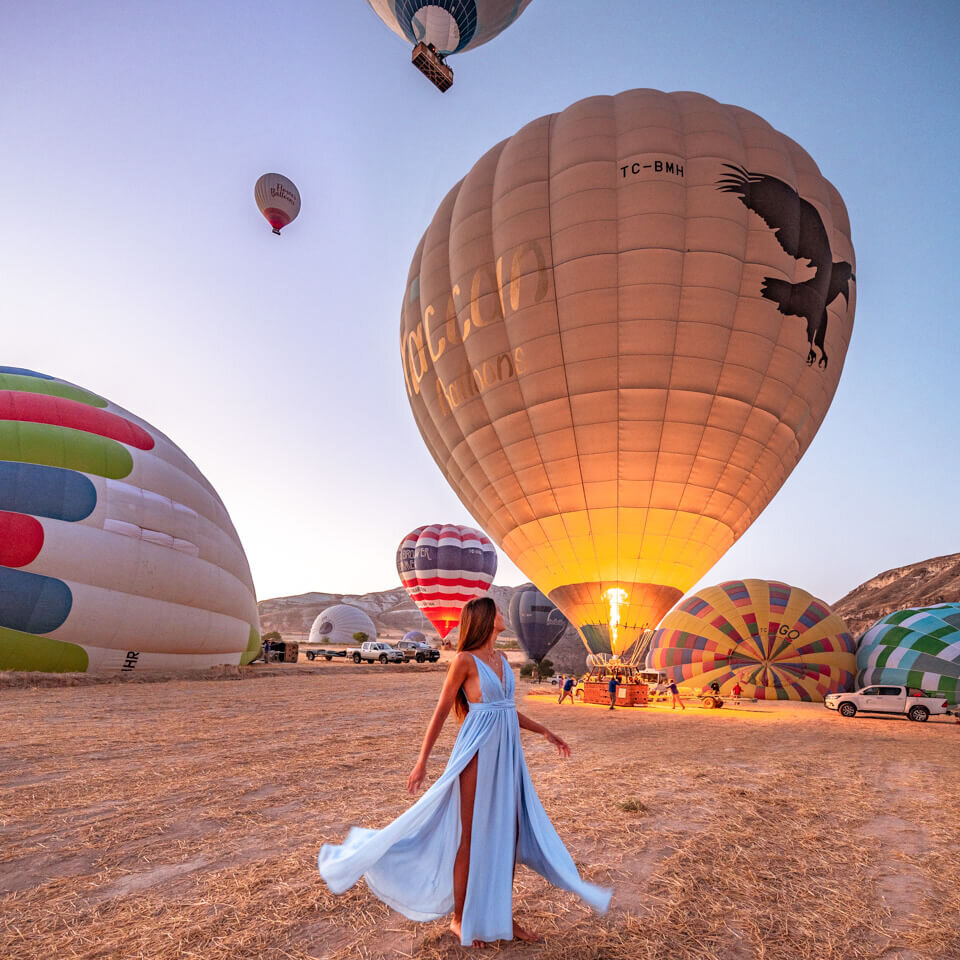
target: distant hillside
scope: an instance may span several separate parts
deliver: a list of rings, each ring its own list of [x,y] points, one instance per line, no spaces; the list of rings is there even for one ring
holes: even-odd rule
[[[854,635],[858,636],[877,620],[899,609],[915,606],[924,606],[942,602],[960,602],[960,553],[930,559],[883,572],[857,587],[832,606],[833,610],[846,621]]]
[[[904,607],[926,605],[941,602],[960,602],[960,553],[923,561],[883,572],[851,591],[832,607],[847,622],[854,636],[858,636],[878,619]],[[392,589],[359,595],[316,592],[266,600],[258,604],[263,632],[275,630],[290,639],[305,640],[316,616],[328,607],[341,602],[362,608],[373,620],[379,635],[387,639],[396,639],[408,630],[418,629],[435,638],[437,633],[412,602],[404,589],[398,586]],[[559,671],[579,673],[585,671],[585,649],[575,629],[570,627],[550,654]],[[506,610],[515,588],[494,585],[490,592],[502,610]],[[503,636],[511,639],[514,635],[508,631]]]
[[[293,640],[305,640],[316,617],[328,607],[341,603],[353,605],[365,611],[372,618],[379,635],[385,639],[398,638],[409,630],[417,629],[432,637],[438,636],[436,631],[411,600],[403,587],[359,595],[316,592],[261,601],[258,605],[262,632],[275,631]],[[586,651],[575,629],[570,627],[549,655],[559,670],[584,672]],[[517,588],[494,585],[489,591],[502,611],[507,611],[512,594]],[[502,635],[506,638],[513,638],[514,634],[508,630]]]

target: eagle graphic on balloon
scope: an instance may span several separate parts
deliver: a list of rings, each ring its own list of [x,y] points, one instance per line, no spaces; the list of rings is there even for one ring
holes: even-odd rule
[[[784,251],[798,260],[807,259],[816,272],[808,281],[792,284],[777,278],[765,277],[762,289],[763,297],[774,302],[782,315],[806,318],[809,347],[807,362],[811,366],[817,359],[815,347],[820,349],[819,367],[826,368],[829,360],[824,347],[828,318],[827,308],[841,293],[849,303],[849,282],[856,279],[849,261],[834,262],[826,229],[816,208],[786,183],[772,176],[751,172],[740,166],[724,164],[728,171],[717,183],[719,190],[736,194],[744,205],[762,218],[767,225],[775,231],[775,236]]]

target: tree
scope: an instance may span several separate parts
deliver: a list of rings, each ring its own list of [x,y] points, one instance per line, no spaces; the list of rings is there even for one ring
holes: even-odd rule
[[[362,631],[358,631],[353,634],[352,637],[353,640],[361,644],[368,641],[369,638],[367,633]]]
[[[282,641],[282,635],[277,631],[270,631],[261,637],[262,642],[278,642]]]

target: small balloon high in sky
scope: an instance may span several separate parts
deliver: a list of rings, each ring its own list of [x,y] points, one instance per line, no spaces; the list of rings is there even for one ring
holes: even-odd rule
[[[266,173],[256,181],[254,194],[258,208],[273,229],[273,233],[279,236],[281,229],[289,224],[298,216],[301,206],[301,198],[297,187],[290,179],[278,173]]]

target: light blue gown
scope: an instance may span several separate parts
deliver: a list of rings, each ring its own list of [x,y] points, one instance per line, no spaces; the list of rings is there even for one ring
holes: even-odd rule
[[[385,903],[414,921],[434,920],[452,912],[454,905],[453,868],[461,834],[459,775],[475,755],[479,755],[468,880],[462,920],[462,944],[513,938],[512,901],[514,861],[530,866],[555,886],[575,893],[597,911],[606,912],[612,891],[584,881],[538,799],[524,759],[514,695],[515,680],[506,660],[502,660],[505,688],[491,667],[476,657],[483,701],[471,703],[442,776],[405,813],[381,830],[353,827],[342,846],[324,845],[318,855],[319,872],[333,893],[341,894],[364,876],[370,890]]]

